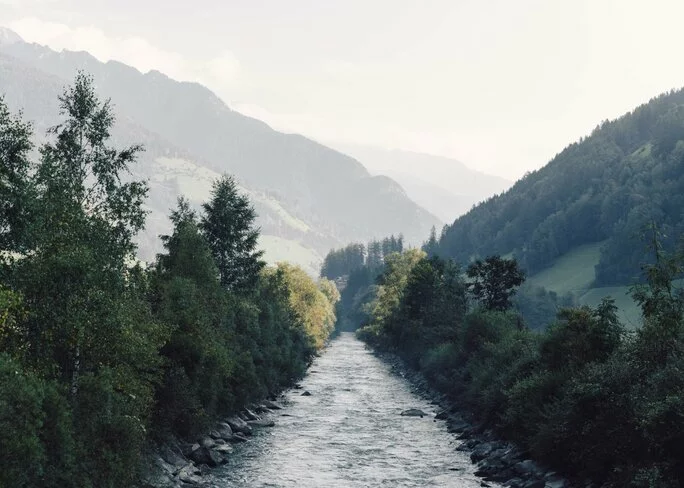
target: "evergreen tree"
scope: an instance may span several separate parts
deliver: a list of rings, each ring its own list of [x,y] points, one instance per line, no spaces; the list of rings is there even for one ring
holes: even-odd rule
[[[266,265],[261,259],[263,252],[257,249],[259,230],[253,226],[257,214],[246,196],[240,194],[235,179],[231,176],[224,176],[214,183],[211,195],[211,200],[203,205],[204,214],[200,223],[200,227],[209,244],[219,272],[220,282],[227,289],[239,291],[252,290],[256,284],[259,272]]]
[[[22,121],[20,117],[13,117],[0,96],[0,250],[19,250],[21,241],[27,226],[27,218],[29,190],[28,176],[30,165],[28,153],[32,147],[31,138],[32,134],[31,125]]]
[[[429,257],[437,256],[439,252],[439,243],[437,239],[435,226],[431,227],[430,235],[428,241],[424,243],[422,247]]]

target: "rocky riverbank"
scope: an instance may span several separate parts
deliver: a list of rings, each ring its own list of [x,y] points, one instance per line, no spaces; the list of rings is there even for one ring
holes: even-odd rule
[[[482,487],[490,486],[488,482],[496,482],[512,488],[572,488],[570,482],[559,474],[531,460],[526,453],[518,448],[512,443],[499,439],[491,429],[486,429],[474,422],[470,416],[455,405],[444,395],[431,388],[422,374],[408,367],[404,361],[396,355],[388,353],[376,353],[382,360],[391,365],[393,372],[407,380],[412,386],[413,392],[433,403],[439,409],[434,419],[446,421],[448,430],[463,441],[456,450],[470,452],[471,461],[477,466],[476,475],[482,477]],[[422,416],[413,411],[406,411],[401,415]]]
[[[173,439],[151,451],[147,458],[145,474],[141,483],[142,488],[177,488],[203,485],[207,474],[213,469],[227,462],[228,458],[239,445],[248,441],[255,429],[267,428],[275,426],[273,418],[276,412],[282,409],[282,405],[276,401],[266,400],[245,408],[236,415],[217,422],[213,429],[194,443],[188,443]]]

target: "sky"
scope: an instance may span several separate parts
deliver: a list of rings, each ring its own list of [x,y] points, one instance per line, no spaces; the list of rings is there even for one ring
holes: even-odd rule
[[[329,144],[345,143],[422,152],[454,158],[475,169],[513,179],[540,167],[570,143],[587,134],[603,120],[615,118],[664,91],[684,86],[684,64],[681,60],[683,1],[666,0],[298,0],[0,0],[0,25],[9,27],[27,40],[57,49],[85,50],[102,60],[116,59],[145,72],[154,68],[176,79],[201,82],[211,88],[234,109],[263,120],[279,130],[297,132]]]

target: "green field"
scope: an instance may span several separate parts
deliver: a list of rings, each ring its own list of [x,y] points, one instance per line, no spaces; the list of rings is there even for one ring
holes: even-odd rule
[[[592,287],[595,280],[595,266],[599,263],[600,252],[603,242],[580,246],[567,253],[556,260],[554,265],[530,277],[527,282],[535,286],[541,286],[547,289],[555,291],[560,294],[571,293],[578,295]]]
[[[554,291],[560,294],[572,293],[581,305],[597,306],[604,297],[609,296],[613,298],[618,309],[618,314],[621,320],[627,327],[632,328],[638,327],[641,322],[641,314],[637,305],[629,295],[629,286],[607,287],[592,287],[595,280],[595,266],[599,263],[600,252],[603,242],[599,242],[581,246],[567,253],[556,260],[554,265],[528,278],[528,283]]]

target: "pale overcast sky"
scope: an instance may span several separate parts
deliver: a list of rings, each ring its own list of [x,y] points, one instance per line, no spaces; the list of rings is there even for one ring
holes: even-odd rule
[[[684,64],[682,60],[684,2],[671,0],[291,0],[0,0],[0,24],[11,28],[26,39],[59,49],[86,50],[102,60],[117,59],[143,70],[158,69],[177,79],[202,81],[237,110],[262,119],[281,130],[302,133],[321,141],[355,143],[425,152],[457,158],[472,167],[514,179],[541,166],[566,145],[591,131],[601,120],[618,116],[663,91],[684,86]]]

